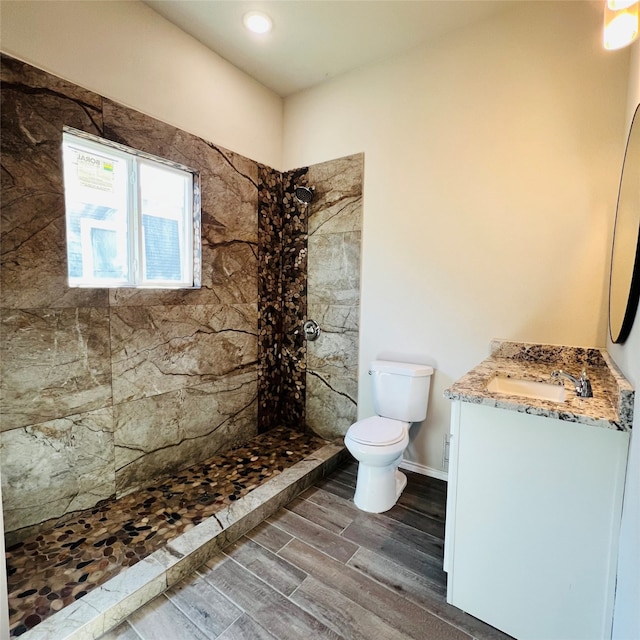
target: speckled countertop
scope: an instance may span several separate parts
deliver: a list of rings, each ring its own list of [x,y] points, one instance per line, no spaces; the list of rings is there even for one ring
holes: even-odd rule
[[[634,390],[617,368],[605,350],[500,341],[492,341],[492,354],[453,384],[443,394],[449,399],[462,401],[585,424],[598,427],[627,431],[631,430],[633,418]],[[550,375],[553,369],[562,369],[578,378],[583,367],[585,367],[593,388],[593,398],[581,398],[577,396],[570,382],[565,379],[566,399],[562,402],[532,399],[520,396],[489,392],[486,387],[489,380],[497,374],[541,382],[551,382]]]

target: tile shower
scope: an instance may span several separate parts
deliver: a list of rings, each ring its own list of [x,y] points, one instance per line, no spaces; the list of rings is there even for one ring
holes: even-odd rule
[[[283,174],[6,56],[2,57],[2,196],[1,343],[2,404],[0,452],[6,542],[11,545],[105,500],[129,495],[159,476],[169,476],[280,427],[331,439],[344,433],[356,415],[357,356],[363,155],[355,155]],[[67,287],[60,144],[64,124],[194,167],[201,174],[203,286],[199,290],[71,289]],[[305,317],[314,317],[323,328],[322,340],[305,344],[300,328]],[[315,199],[308,207],[295,201],[292,190],[301,184],[315,187]]]

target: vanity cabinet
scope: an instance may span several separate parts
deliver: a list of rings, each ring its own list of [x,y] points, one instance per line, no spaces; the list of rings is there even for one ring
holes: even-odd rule
[[[447,602],[521,640],[581,640],[610,638],[613,609],[619,530],[629,437],[627,432],[459,401],[452,402],[452,416],[445,549],[445,569],[448,573]]]

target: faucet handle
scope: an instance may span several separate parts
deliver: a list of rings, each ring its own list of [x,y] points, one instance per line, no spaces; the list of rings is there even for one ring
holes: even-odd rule
[[[579,396],[587,398],[593,397],[592,386],[590,381],[587,375],[586,368],[583,368],[580,378],[580,389]]]

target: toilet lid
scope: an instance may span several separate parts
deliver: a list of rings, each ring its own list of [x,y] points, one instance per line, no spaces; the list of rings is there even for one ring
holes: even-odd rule
[[[349,437],[354,441],[363,444],[375,446],[382,446],[394,444],[401,441],[404,437],[409,423],[378,416],[374,416],[357,422],[352,425],[348,431]]]

